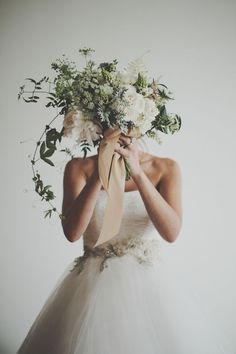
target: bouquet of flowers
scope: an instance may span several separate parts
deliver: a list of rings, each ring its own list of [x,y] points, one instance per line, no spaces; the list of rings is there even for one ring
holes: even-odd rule
[[[46,126],[36,145],[35,151],[31,160],[34,175],[35,191],[46,201],[50,203],[51,209],[45,211],[45,216],[51,217],[52,212],[57,210],[50,201],[55,197],[50,185],[44,185],[38,170],[35,169],[37,151],[39,155],[39,159],[54,167],[52,157],[64,137],[70,137],[82,151],[84,159],[92,147],[99,146],[100,171],[101,173],[102,159],[107,166],[107,170],[111,170],[113,156],[111,148],[110,155],[105,155],[101,144],[110,141],[116,142],[120,133],[130,134],[138,138],[145,135],[156,140],[158,143],[162,143],[158,132],[172,134],[180,130],[181,124],[180,115],[167,113],[166,106],[167,101],[173,99],[172,94],[165,85],[154,79],[149,79],[142,57],[132,61],[122,70],[117,69],[117,58],[110,62],[104,62],[97,65],[94,61],[89,58],[94,50],[86,47],[78,50],[85,59],[85,66],[80,70],[73,61],[68,60],[65,56],[52,62],[51,67],[54,71],[54,79],[45,76],[39,80],[27,78],[34,87],[30,90],[26,90],[26,85],[22,85],[18,94],[18,99],[22,99],[28,103],[37,103],[41,95],[46,95],[47,102],[46,107],[56,109],[58,113]],[[56,118],[63,116],[61,131],[57,131],[52,125]],[[130,177],[128,167],[124,160],[120,166],[125,169],[125,180]],[[103,184],[108,191],[109,180],[105,183],[103,178]],[[59,150],[64,151],[73,157],[70,149]]]

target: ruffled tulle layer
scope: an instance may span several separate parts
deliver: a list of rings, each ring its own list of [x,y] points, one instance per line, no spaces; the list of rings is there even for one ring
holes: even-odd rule
[[[65,272],[58,281],[31,327],[17,354],[160,354],[214,354],[231,353],[230,349],[226,349],[219,338],[219,334],[214,331],[212,325],[183,286],[175,279],[167,269],[163,260],[159,259],[152,265],[142,264],[129,254],[121,257],[115,257],[107,260],[107,267],[100,271],[101,260],[97,257],[91,257],[86,260],[86,264],[81,272],[72,271],[74,263],[70,264]]]

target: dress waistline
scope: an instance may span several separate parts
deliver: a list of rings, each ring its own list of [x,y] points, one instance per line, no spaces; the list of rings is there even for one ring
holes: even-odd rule
[[[120,257],[124,255],[129,254],[135,257],[138,262],[144,264],[149,265],[153,264],[153,261],[159,258],[160,254],[159,255],[160,245],[158,238],[153,238],[137,237],[120,239],[114,242],[105,243],[102,245],[95,247],[88,245],[84,244],[84,251],[83,255],[75,258],[74,261],[74,267],[69,271],[73,271],[77,270],[78,275],[84,268],[85,263],[88,258],[93,257],[101,257],[100,270],[102,272],[107,265],[107,259],[114,257]]]

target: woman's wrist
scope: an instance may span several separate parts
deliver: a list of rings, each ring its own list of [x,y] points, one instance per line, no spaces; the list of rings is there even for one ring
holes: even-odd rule
[[[132,173],[132,177],[135,183],[138,184],[140,180],[141,180],[146,177],[143,176],[146,176],[143,170],[142,169],[141,167],[140,170],[136,171],[138,172]]]

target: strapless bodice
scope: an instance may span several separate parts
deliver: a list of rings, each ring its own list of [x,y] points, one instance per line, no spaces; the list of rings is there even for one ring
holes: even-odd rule
[[[124,196],[123,213],[120,230],[112,239],[102,244],[102,245],[106,245],[109,241],[109,243],[117,242],[119,240],[127,239],[135,237],[140,238],[158,238],[158,233],[151,220],[150,219],[139,191],[137,190],[128,192],[124,192]],[[101,230],[107,199],[107,192],[104,190],[100,190],[98,198],[96,202],[94,210],[91,218],[86,230],[83,235],[83,241],[84,245],[93,246],[96,242],[99,236]]]
[[[123,213],[119,232],[112,238],[105,242],[94,247],[99,236],[102,226],[108,196],[106,190],[100,190],[91,218],[86,230],[83,235],[83,244],[84,252],[82,256],[75,258],[75,264],[71,271],[77,270],[78,275],[83,269],[88,259],[95,259],[99,258],[101,260],[99,268],[101,272],[107,266],[107,260],[114,257],[120,257],[127,255],[135,259],[140,263],[146,265],[151,265],[157,260],[161,260],[161,246],[159,238],[160,235],[154,226],[148,214],[141,196],[138,190],[124,193]]]

